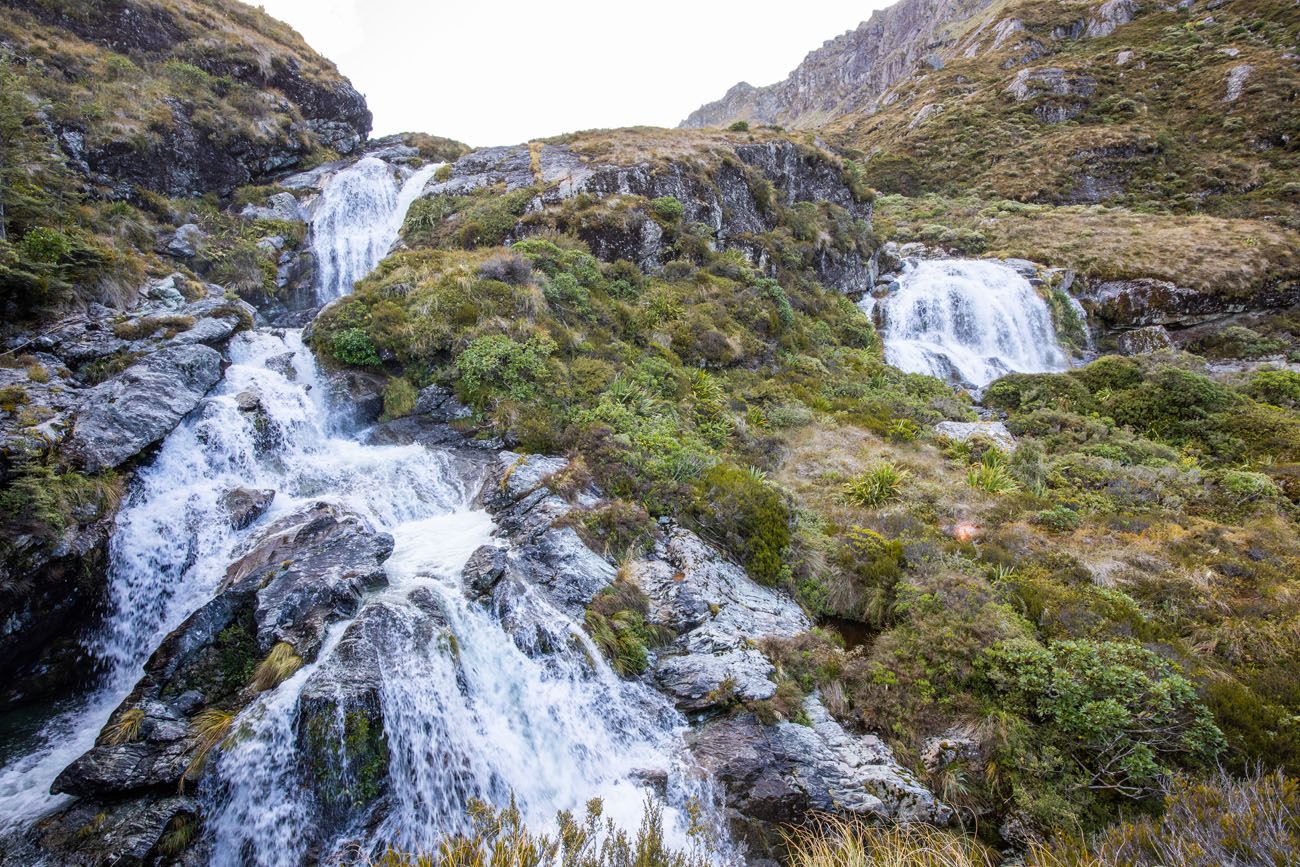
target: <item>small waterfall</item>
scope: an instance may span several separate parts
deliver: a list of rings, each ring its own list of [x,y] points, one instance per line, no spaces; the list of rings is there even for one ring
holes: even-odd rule
[[[397,240],[408,209],[423,191],[440,164],[430,164],[412,173],[399,188],[393,166],[379,159],[367,156],[335,176],[322,194],[311,223],[313,246],[318,268],[317,299],[323,303],[344,296],[389,253]]]
[[[900,276],[898,289],[883,299],[864,298],[863,309],[881,324],[887,362],[905,371],[927,374],[980,389],[1009,372],[1043,372],[1064,370],[1069,362],[1057,339],[1049,306],[1022,275],[1002,262],[981,260],[930,260],[908,265]]]
[[[152,463],[137,475],[110,544],[109,596],[113,607],[92,647],[111,667],[103,689],[47,726],[45,741],[0,772],[0,812],[7,827],[19,828],[61,803],[47,789],[58,772],[91,745],[110,713],[130,691],[157,641],[215,594],[227,566],[266,523],[322,498],[341,502],[396,538],[396,548],[386,566],[391,586],[368,597],[354,620],[333,626],[316,659],[242,711],[232,739],[216,754],[201,786],[207,850],[216,866],[299,867],[348,846],[371,850],[388,842],[423,848],[465,825],[465,801],[476,796],[502,805],[513,794],[532,825],[548,828],[559,810],[580,810],[591,797],[604,798],[607,815],[633,833],[640,819],[649,775],[667,777],[668,802],[680,805],[702,785],[686,768],[682,739],[685,721],[667,698],[646,685],[617,678],[575,620],[527,586],[516,587],[507,610],[491,610],[467,598],[459,576],[472,551],[492,542],[493,520],[471,505],[481,479],[450,452],[409,446],[367,446],[332,424],[323,380],[298,331],[260,330],[239,335],[230,345],[231,365],[218,389],[165,442]],[[365,159],[337,175],[325,191],[312,231],[321,264],[319,294],[323,300],[344,294],[390,250],[407,207],[437,167],[425,167],[398,189],[393,169],[377,159]],[[353,768],[347,747],[356,711],[361,706],[383,723],[385,811],[380,818],[356,815],[371,799],[347,788],[373,768]],[[225,493],[236,487],[276,491],[269,513],[247,530],[233,530],[221,504]],[[685,843],[685,820],[671,807],[664,816],[669,839]]]

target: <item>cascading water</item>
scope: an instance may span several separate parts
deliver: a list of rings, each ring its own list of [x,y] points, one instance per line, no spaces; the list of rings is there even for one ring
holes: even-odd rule
[[[907,372],[924,373],[979,389],[1008,372],[1042,372],[1064,370],[1069,362],[1057,339],[1050,308],[1023,276],[1003,262],[980,260],[930,260],[907,265],[899,278],[897,291],[882,299],[864,298],[863,308],[881,324],[887,362]]]
[[[312,218],[313,252],[318,263],[317,293],[320,300],[326,302],[345,295],[389,253],[397,239],[409,207],[423,191],[439,164],[425,166],[408,177],[400,187],[392,166],[379,159],[368,156],[335,176],[323,193]]]
[[[92,647],[110,669],[99,693],[48,726],[49,739],[0,773],[0,817],[16,828],[59,805],[47,790],[56,773],[93,744],[107,717],[131,689],[157,640],[213,596],[229,563],[266,523],[322,498],[341,502],[395,537],[396,548],[386,567],[391,585],[368,598],[354,621],[333,626],[316,660],[248,706],[236,722],[240,735],[221,750],[202,787],[208,850],[216,864],[296,867],[346,843],[372,849],[386,842],[421,848],[464,826],[466,800],[476,796],[502,805],[513,795],[531,823],[549,825],[558,810],[579,810],[589,798],[603,797],[607,815],[634,830],[644,804],[646,770],[668,773],[669,801],[679,803],[698,787],[680,767],[684,720],[659,692],[615,676],[576,621],[525,587],[511,612],[513,633],[497,613],[467,599],[459,576],[472,551],[492,540],[492,519],[470,506],[479,478],[449,453],[416,446],[373,446],[337,434],[326,405],[326,388],[298,331],[255,330],[234,339],[226,378],[200,409],[169,436],[154,461],[138,474],[112,537],[109,587],[112,610]],[[303,750],[301,724],[305,703],[336,699],[339,709],[366,653],[375,674],[387,755],[387,810],[377,828],[335,821],[305,781],[321,770]],[[318,294],[323,301],[344,294],[390,250],[407,208],[436,167],[416,172],[399,191],[393,168],[369,157],[337,175],[324,192],[311,231],[321,267]],[[232,529],[220,501],[233,487],[276,491],[270,513],[247,530]],[[682,841],[686,823],[672,808],[665,815],[670,837]],[[545,653],[522,638],[518,621],[547,637]],[[328,772],[349,779],[347,750],[338,749]],[[339,710],[336,725],[341,745],[346,714]]]

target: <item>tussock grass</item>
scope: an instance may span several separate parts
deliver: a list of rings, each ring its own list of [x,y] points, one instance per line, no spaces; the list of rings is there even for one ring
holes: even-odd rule
[[[230,734],[236,715],[233,711],[211,708],[200,713],[191,720],[190,733],[196,750],[186,768],[179,788],[183,790],[185,781],[195,779],[201,771],[210,753],[224,743]]]
[[[138,739],[145,714],[143,709],[136,707],[127,710],[121,714],[106,727],[103,737],[105,743],[113,745],[119,745],[133,742]]]
[[[879,461],[845,482],[841,488],[842,495],[848,502],[867,507],[876,507],[895,500],[900,496],[902,487],[911,473],[888,461]]]
[[[260,662],[253,675],[252,684],[253,688],[260,692],[273,689],[300,669],[304,661],[287,642],[279,642],[274,646],[265,659]]]
[[[790,867],[996,867],[1002,861],[999,855],[970,837],[922,825],[883,827],[873,826],[860,819],[827,816],[820,820],[814,828],[786,833],[785,839],[790,851]]]

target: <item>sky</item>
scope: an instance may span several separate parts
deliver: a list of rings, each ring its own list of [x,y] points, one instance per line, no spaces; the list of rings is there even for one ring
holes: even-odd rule
[[[636,125],[675,126],[698,106],[719,98],[739,80],[762,86],[784,79],[812,49],[850,29],[892,0],[802,0],[798,3],[656,0],[650,3],[580,0],[441,0],[253,0],[271,14],[295,27],[318,51],[330,58],[366,97],[375,116],[375,136],[410,130],[451,137],[475,146],[510,144],[582,129]]]

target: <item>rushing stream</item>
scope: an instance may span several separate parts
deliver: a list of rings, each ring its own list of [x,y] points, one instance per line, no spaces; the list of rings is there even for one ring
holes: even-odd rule
[[[41,743],[0,771],[0,821],[12,831],[60,805],[47,791],[55,776],[93,743],[109,714],[131,690],[158,641],[215,594],[229,563],[269,522],[324,498],[350,507],[396,538],[395,552],[385,566],[391,585],[369,597],[355,620],[333,627],[317,659],[248,707],[237,722],[242,735],[220,752],[200,791],[215,865],[299,865],[347,841],[368,848],[384,841],[425,848],[465,823],[465,803],[472,795],[502,804],[513,795],[529,821],[547,826],[559,809],[579,810],[590,797],[604,797],[607,813],[634,830],[646,795],[644,770],[668,773],[670,802],[686,796],[679,756],[684,721],[665,698],[641,684],[622,681],[605,665],[577,623],[535,594],[519,601],[532,629],[552,635],[541,653],[504,626],[498,614],[465,598],[460,573],[473,550],[492,542],[493,520],[471,504],[482,475],[447,450],[365,444],[330,413],[327,385],[296,330],[257,329],[233,339],[225,378],[199,409],[169,436],[153,461],[135,479],[110,543],[109,595],[112,609],[90,647],[109,669],[101,690],[46,725]],[[303,779],[311,770],[298,745],[297,720],[307,696],[343,689],[356,644],[343,639],[354,632],[377,639],[366,644],[383,682],[378,692],[388,750],[389,809],[378,829],[340,827],[308,846],[322,822]],[[312,226],[322,302],[344,295],[391,250],[406,211],[437,167],[431,165],[403,179],[384,161],[367,158],[335,176],[320,196]],[[233,487],[276,491],[270,512],[245,531],[231,529],[220,500]],[[669,834],[680,835],[680,818],[668,810]],[[264,413],[259,423],[246,409],[254,397]]]
[[[1019,272],[1002,262],[983,260],[928,260],[908,265],[900,276],[897,290],[881,300],[865,298],[863,304],[882,326],[887,362],[903,370],[927,374],[980,389],[1009,372],[1043,372],[1063,370],[1068,366],[1067,356],[1059,344],[1049,306]]]

